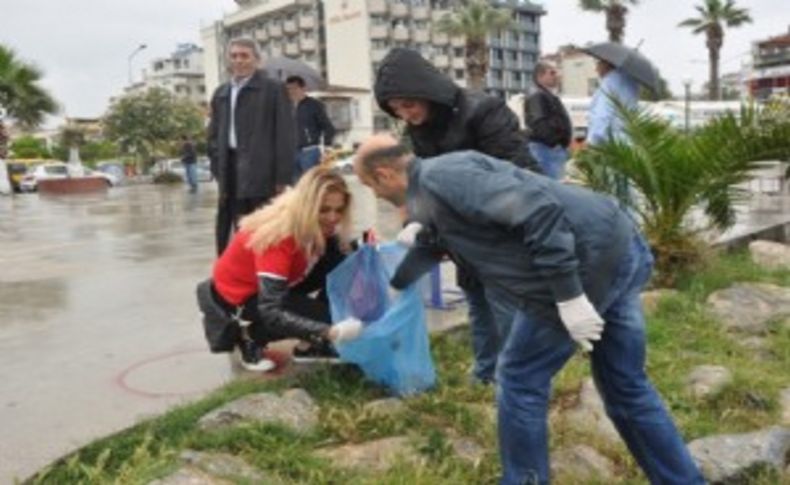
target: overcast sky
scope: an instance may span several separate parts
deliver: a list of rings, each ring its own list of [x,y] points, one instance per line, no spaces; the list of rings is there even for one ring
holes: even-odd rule
[[[84,117],[100,116],[105,109],[109,97],[119,93],[127,83],[129,54],[142,42],[149,46],[133,58],[133,69],[136,79],[140,78],[142,69],[154,58],[168,56],[180,42],[200,43],[200,28],[234,10],[235,2],[229,0],[0,0],[0,42],[15,49],[20,57],[39,66],[45,72],[43,83],[63,106],[62,115]],[[677,23],[695,13],[693,6],[703,0],[643,0],[640,6],[632,8],[627,20],[626,44],[634,45],[644,40],[640,50],[653,60],[676,94],[682,92],[682,80],[686,77],[693,79],[695,92],[707,78],[707,55],[702,36],[692,36],[688,29],[676,29]],[[751,41],[787,32],[790,19],[789,0],[738,0],[738,4],[751,10],[755,23],[727,32],[722,57],[722,72],[737,70],[741,62],[747,59]],[[579,11],[576,0],[542,0],[547,13],[542,20],[542,50],[548,52],[563,44],[605,40],[604,16]]]

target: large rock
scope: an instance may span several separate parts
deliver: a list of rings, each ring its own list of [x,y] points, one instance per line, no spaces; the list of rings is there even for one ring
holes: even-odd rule
[[[450,442],[454,452],[459,458],[476,466],[481,462],[485,455],[486,451],[484,447],[483,447],[474,440],[466,437],[451,437]]]
[[[614,444],[622,441],[619,434],[606,413],[603,402],[591,378],[588,378],[583,381],[580,393],[579,404],[565,413],[565,418],[570,425],[578,429],[586,430]]]
[[[781,423],[784,425],[790,425],[790,388],[785,388],[780,394],[781,417]]]
[[[749,243],[749,251],[754,262],[768,269],[790,269],[790,246],[776,242],[759,240]]]
[[[357,444],[351,444],[317,451],[316,455],[329,460],[333,466],[341,468],[351,468],[377,472],[383,472],[389,469],[400,459],[413,463],[418,463],[420,458],[416,450],[411,447],[409,437],[389,437],[373,441]]]
[[[263,473],[252,467],[243,460],[232,455],[221,453],[208,453],[186,450],[181,453],[180,458],[185,465],[165,478],[150,482],[149,485],[221,485],[237,483],[262,483],[271,484],[282,483],[278,480],[273,480],[265,477]]]
[[[772,427],[767,429],[751,433],[713,436],[695,440],[689,444],[689,449],[692,455],[699,465],[707,480],[714,484],[722,484],[739,483],[758,469],[765,467],[772,468],[781,473],[785,466],[785,460],[790,447],[790,428],[782,427]]]
[[[589,446],[583,445],[577,445],[570,448],[561,449],[551,453],[551,470],[553,477],[567,477],[568,483],[587,483],[593,481],[602,481],[609,484],[614,477],[613,465],[611,461]]]
[[[207,414],[200,419],[199,423],[200,429],[211,430],[235,425],[242,421],[252,421],[262,423],[273,423],[283,425],[301,433],[306,433],[312,431],[318,423],[318,408],[307,392],[301,389],[292,389],[284,392],[282,396],[272,393],[263,393],[251,394],[229,403]]]
[[[790,289],[770,284],[760,283],[738,283],[730,287],[713,293],[708,298],[707,302],[712,312],[719,320],[725,329],[755,335],[760,335],[768,332],[768,322],[779,319],[790,317]]]
[[[694,368],[687,378],[686,383],[688,392],[694,396],[700,398],[715,395],[721,392],[725,387],[731,383],[733,379],[732,374],[727,368],[721,366],[711,365],[702,365]]]

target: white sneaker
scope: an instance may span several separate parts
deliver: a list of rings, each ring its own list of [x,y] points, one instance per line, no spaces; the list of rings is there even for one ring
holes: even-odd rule
[[[240,361],[242,366],[245,370],[259,372],[266,372],[271,370],[276,367],[276,363],[273,361],[265,358],[261,358],[261,359],[254,363],[250,363],[243,360]]]

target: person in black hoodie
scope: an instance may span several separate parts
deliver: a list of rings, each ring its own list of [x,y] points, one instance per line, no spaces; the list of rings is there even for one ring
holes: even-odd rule
[[[417,156],[429,157],[460,150],[476,150],[540,173],[540,169],[526,148],[526,141],[520,131],[517,117],[500,98],[483,93],[462,89],[414,50],[395,48],[390,51],[382,61],[375,80],[374,92],[378,105],[391,116],[407,122],[406,133]],[[468,268],[458,266],[458,283],[464,291],[468,302],[475,363],[473,374],[476,380],[486,383],[493,381],[498,354],[509,333],[516,303],[492,288],[485,288]],[[412,243],[420,230],[419,223],[409,223],[397,238],[407,244]]]
[[[570,144],[572,135],[572,125],[568,114],[562,102],[551,90],[557,88],[560,79],[556,68],[547,62],[539,62],[535,68],[534,77],[535,90],[526,100],[524,104],[524,118],[529,131],[529,151],[538,162],[546,175],[556,180],[562,179],[564,173],[564,165],[568,158],[568,148]]]

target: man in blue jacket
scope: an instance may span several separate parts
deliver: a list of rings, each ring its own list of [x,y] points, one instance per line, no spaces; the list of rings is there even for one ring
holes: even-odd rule
[[[565,185],[475,151],[462,151],[425,159],[417,158],[389,135],[375,135],[361,146],[355,159],[355,172],[378,196],[407,209],[409,216],[425,228],[390,281],[395,289],[406,287],[447,253],[487,285],[492,285],[520,302],[509,337],[499,359],[497,371],[500,452],[503,465],[502,484],[549,483],[547,414],[551,381],[575,351],[576,344],[589,353],[594,377],[608,414],[651,483],[674,484],[705,483],[645,371],[645,324],[638,293],[650,276],[653,260],[649,249],[629,216],[610,198],[575,186]]]

